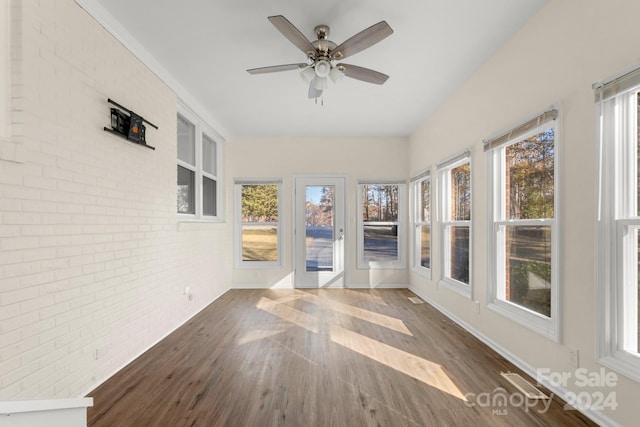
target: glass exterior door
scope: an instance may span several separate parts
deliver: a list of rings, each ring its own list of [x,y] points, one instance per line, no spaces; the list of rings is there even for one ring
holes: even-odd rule
[[[296,206],[295,233],[295,282],[297,287],[326,287],[333,286],[340,287],[344,286],[344,244],[345,240],[344,217],[344,178],[328,177],[297,177],[295,199]]]

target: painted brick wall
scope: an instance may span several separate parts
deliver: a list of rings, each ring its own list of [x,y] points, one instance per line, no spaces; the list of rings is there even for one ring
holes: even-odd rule
[[[230,283],[232,228],[228,223],[178,223],[176,215],[176,95],[77,5],[71,0],[11,0],[12,136],[10,141],[18,154],[0,159],[0,399],[71,397],[83,395],[227,290]],[[135,145],[101,130],[109,121],[109,97],[157,123],[159,130],[147,127],[147,142],[156,147],[154,151]],[[183,293],[184,286],[190,286],[194,296],[191,302]]]

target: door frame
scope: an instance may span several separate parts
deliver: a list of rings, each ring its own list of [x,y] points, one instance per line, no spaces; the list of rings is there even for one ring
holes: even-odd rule
[[[348,213],[348,179],[347,175],[325,174],[310,174],[293,175],[292,196],[292,254],[293,288],[310,289],[327,287],[342,288],[348,288],[348,244],[349,240]],[[297,263],[302,256],[306,261],[306,253],[298,253],[297,249],[297,225],[298,221],[297,214],[297,210],[298,202],[296,193],[299,183],[303,180],[322,180],[324,179],[335,180],[337,179],[342,181],[343,189],[343,196],[342,200],[344,217],[342,247],[342,279],[339,284],[318,285],[312,285],[306,284],[300,279],[303,272],[299,272]],[[306,230],[303,231],[306,235]]]

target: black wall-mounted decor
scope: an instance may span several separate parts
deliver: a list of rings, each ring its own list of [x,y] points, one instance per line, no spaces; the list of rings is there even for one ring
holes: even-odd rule
[[[156,148],[146,144],[146,140],[145,135],[146,131],[146,127],[143,122],[158,130],[158,127],[141,116],[126,108],[112,100],[108,98],[108,102],[118,108],[111,108],[111,128],[104,127],[104,130],[122,137],[132,142],[154,150]]]

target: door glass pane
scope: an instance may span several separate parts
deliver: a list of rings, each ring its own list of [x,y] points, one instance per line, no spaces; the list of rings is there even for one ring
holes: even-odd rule
[[[177,166],[177,213],[195,214],[195,172],[181,166]]]
[[[216,142],[211,139],[207,135],[203,134],[202,144],[203,166],[203,170],[208,173],[212,175],[217,176],[216,165]]]
[[[180,115],[178,115],[177,125],[178,141],[178,159],[195,166],[195,126]]]
[[[216,181],[203,176],[203,214],[209,216],[216,216]]]
[[[469,284],[469,258],[470,230],[468,226],[450,226],[450,266],[449,277],[462,283]]]
[[[505,268],[505,299],[509,301],[549,317],[551,313],[551,226],[522,226],[504,226],[506,259]]]
[[[507,187],[505,193],[506,201],[505,205],[507,210],[506,215],[507,219],[530,219],[553,218],[554,214],[554,129],[551,128],[529,138],[508,146],[505,150]]]
[[[452,221],[466,221],[471,220],[471,187],[470,164],[466,163],[450,170],[451,185],[451,204],[450,208]]]
[[[420,226],[420,239],[421,244],[420,257],[420,265],[425,268],[430,268],[430,226]]]
[[[333,271],[334,265],[333,245],[335,233],[333,213],[335,188],[332,184],[328,186],[306,186],[305,217],[306,241],[306,271]]]

